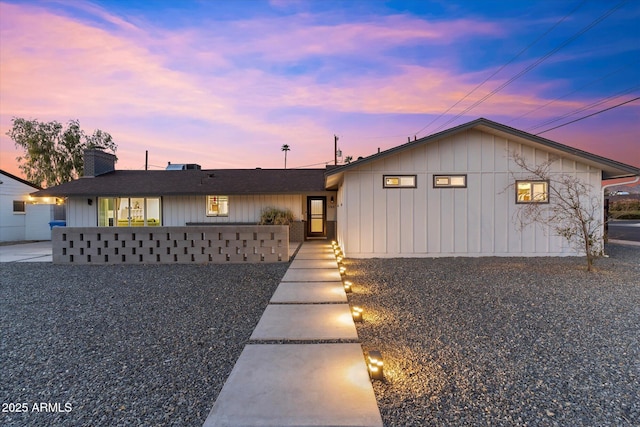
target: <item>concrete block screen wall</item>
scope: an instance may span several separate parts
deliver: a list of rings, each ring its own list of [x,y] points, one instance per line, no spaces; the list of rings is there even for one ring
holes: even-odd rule
[[[266,226],[255,225],[251,226],[151,227],[54,227],[52,233],[53,263],[96,264],[220,263],[233,263],[288,262],[289,242],[289,226]]]

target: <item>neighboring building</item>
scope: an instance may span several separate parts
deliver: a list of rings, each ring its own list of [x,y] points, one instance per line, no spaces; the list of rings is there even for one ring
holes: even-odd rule
[[[54,219],[57,212],[55,206],[56,201],[55,197],[34,197],[29,195],[36,190],[40,190],[40,187],[0,169],[0,241],[51,240],[49,222]]]
[[[270,206],[291,209],[297,221],[290,229],[290,241],[312,238],[336,238],[348,257],[523,256],[580,255],[560,237],[539,225],[519,229],[515,217],[521,203],[554,203],[548,192],[548,183],[534,180],[517,168],[509,153],[515,151],[532,163],[539,164],[557,156],[553,172],[576,175],[592,187],[593,195],[602,201],[602,180],[639,176],[640,169],[582,151],[484,119],[480,119],[341,166],[324,169],[248,169],[202,170],[196,165],[161,171],[116,171],[114,155],[94,150],[86,152],[85,177],[31,195],[66,197],[68,226],[77,227],[174,227],[233,224],[257,224],[263,209]]]
[[[548,196],[547,183],[533,180],[510,159],[510,153],[514,151],[525,157],[530,164],[540,164],[552,158],[560,159],[553,164],[551,172],[575,175],[591,186],[593,196],[602,202],[602,180],[640,175],[640,169],[582,151],[484,119],[480,119],[388,150],[326,172],[326,189],[337,191],[337,238],[347,257],[361,258],[382,257],[497,256],[550,256],[577,255],[575,250],[562,238],[540,225],[530,226],[520,230],[515,216],[521,203],[554,203],[553,196]]]
[[[335,226],[335,192],[324,191],[324,169],[245,169],[203,170],[197,165],[187,168],[171,165],[170,170],[115,170],[115,159],[113,155],[96,150],[88,150],[85,156],[85,177],[34,193],[38,196],[57,196],[66,198],[68,226],[79,227],[178,226],[193,225],[258,224],[263,209],[269,207],[290,209],[296,220],[291,229],[290,240],[300,241],[310,237],[333,238]]]

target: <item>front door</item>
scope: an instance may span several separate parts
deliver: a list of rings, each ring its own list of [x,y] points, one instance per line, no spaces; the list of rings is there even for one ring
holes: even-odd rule
[[[326,237],[326,197],[316,196],[309,196],[307,202],[308,203],[307,210],[307,237]]]

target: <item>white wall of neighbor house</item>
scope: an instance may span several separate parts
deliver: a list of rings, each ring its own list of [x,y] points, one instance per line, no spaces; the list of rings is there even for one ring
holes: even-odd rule
[[[45,240],[50,239],[49,226],[48,222],[52,219],[52,207],[55,203],[55,198],[33,198],[28,195],[38,189],[23,183],[7,175],[0,173],[0,241]],[[14,212],[13,201],[25,201],[25,212]]]
[[[517,213],[521,206],[515,203],[515,179],[532,179],[529,174],[521,171],[509,156],[511,152],[519,152],[530,163],[539,164],[548,160],[551,154],[547,151],[477,130],[468,130],[441,140],[431,142],[346,171],[338,193],[338,238],[347,256],[357,258],[382,257],[485,256],[489,255],[504,256],[577,255],[576,249],[568,245],[564,239],[540,225],[530,225],[521,230],[517,222]],[[553,163],[552,172],[574,174],[592,186],[592,196],[600,198],[601,170],[566,158]],[[439,174],[467,174],[467,188],[433,188],[433,176]],[[417,188],[383,188],[383,175],[417,175]]]

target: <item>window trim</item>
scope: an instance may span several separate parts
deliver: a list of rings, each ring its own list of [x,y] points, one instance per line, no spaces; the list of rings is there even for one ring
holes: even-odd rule
[[[454,188],[467,188],[467,174],[433,174],[433,188],[439,189]],[[464,185],[451,185],[451,178],[455,178],[453,177],[460,178],[464,178]],[[449,179],[449,184],[444,185],[437,183],[438,178],[445,178]]]
[[[417,188],[417,174],[406,174],[400,175],[395,174],[391,175],[383,175],[383,189],[396,189]],[[413,185],[401,185],[401,178],[405,178],[408,177],[413,178]],[[388,185],[386,180],[390,178],[398,178],[398,185]]]
[[[17,214],[22,215],[26,214],[26,206],[27,202],[23,200],[13,200],[13,214]],[[22,208],[21,210],[16,210],[16,206],[18,205],[21,204]]]
[[[229,217],[229,196],[227,195],[216,194],[212,194],[210,195],[206,195],[205,202],[205,211],[206,217],[211,217],[213,218],[220,217],[224,218]],[[226,198],[227,210],[225,214],[216,214],[212,213],[209,209],[209,201],[211,197]]]
[[[515,180],[515,204],[549,204],[550,195],[549,191],[550,181],[548,180],[530,180],[525,179],[521,180]],[[518,193],[519,183],[544,183],[546,187],[546,197],[544,201],[530,200],[529,201],[523,200],[519,200]],[[533,188],[531,189],[532,195],[533,200]]]

